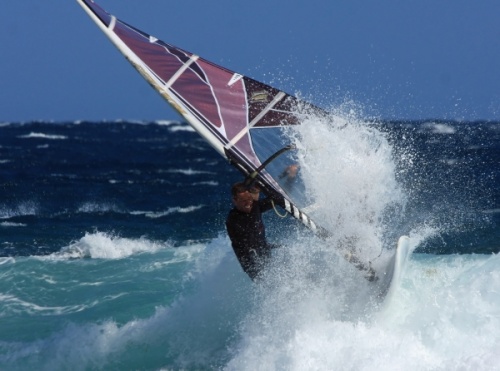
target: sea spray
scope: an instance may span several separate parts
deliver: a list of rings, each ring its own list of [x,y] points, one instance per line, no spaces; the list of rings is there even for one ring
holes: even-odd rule
[[[415,202],[415,192],[409,192],[404,186],[420,180],[412,167],[414,158],[413,148],[397,148],[397,153],[385,134],[377,129],[377,125],[364,122],[351,115],[310,118],[290,131],[298,150],[297,159],[311,199],[321,207],[312,212],[314,218],[333,233],[327,241],[300,233],[287,239],[287,248],[277,251],[261,282],[254,291],[252,310],[241,323],[241,340],[232,347],[233,357],[226,366],[227,370],[267,370],[340,369],[347,370],[380,369],[393,370],[454,369],[461,368],[498,369],[498,315],[499,304],[494,294],[498,289],[498,257],[454,257],[412,256],[406,270],[392,310],[382,313],[369,282],[336,253],[336,246],[348,241],[366,258],[379,262],[396,243],[395,231],[406,225],[406,232],[411,236],[413,250],[423,241],[445,230],[448,225],[430,222],[405,213],[408,202]]]
[[[254,291],[254,306],[241,325],[242,340],[234,349],[235,356],[227,368],[231,370],[246,369],[257,364],[263,369],[328,369],[337,367],[339,358],[331,354],[340,345],[337,331],[352,337],[349,342],[360,336],[359,327],[368,333],[373,331],[368,324],[377,305],[372,283],[364,279],[362,274],[339,253],[346,245],[365,261],[383,260],[396,243],[387,246],[387,233],[391,228],[386,212],[403,208],[405,200],[404,193],[396,179],[396,168],[391,147],[384,134],[371,125],[351,116],[331,116],[309,117],[299,126],[292,127],[288,132],[297,148],[297,161],[311,200],[321,206],[311,211],[311,216],[332,234],[327,240],[299,232],[295,237],[286,239],[287,248],[276,251],[272,262]],[[363,362],[346,359],[344,365],[348,370]]]
[[[319,206],[311,215],[333,234],[331,238],[333,244],[351,243],[356,245],[357,252],[365,254],[367,259],[372,259],[380,254],[383,248],[396,246],[394,240],[391,246],[387,246],[392,225],[388,213],[403,208],[405,201],[404,194],[396,178],[396,166],[391,147],[384,134],[368,123],[364,122],[351,113],[350,115],[308,116],[301,126],[293,126],[290,130],[298,149],[297,155],[301,168],[303,178],[310,197]]]

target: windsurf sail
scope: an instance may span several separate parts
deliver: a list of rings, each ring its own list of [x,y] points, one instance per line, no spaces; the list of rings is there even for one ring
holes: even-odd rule
[[[128,60],[155,89],[181,114],[188,123],[223,156],[245,175],[247,180],[258,183],[266,194],[293,216],[315,232],[325,234],[325,230],[312,221],[301,209],[310,204],[296,170],[293,147],[286,133],[287,126],[300,124],[302,115],[325,113],[320,109],[284,92],[206,60],[194,54],[160,40],[118,19],[104,10],[92,0],[77,0],[95,22]]]

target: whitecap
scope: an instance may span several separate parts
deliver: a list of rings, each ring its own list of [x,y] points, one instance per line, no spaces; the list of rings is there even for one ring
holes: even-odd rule
[[[456,131],[456,129],[450,125],[439,123],[430,122],[422,125],[422,128],[430,130],[432,133],[439,134],[454,134]]]
[[[215,175],[216,173],[214,172],[198,170],[195,170],[191,168],[187,168],[189,169],[171,169],[164,171],[159,171],[161,172],[172,173],[176,173],[190,176],[195,175],[206,174],[210,174]]]
[[[80,240],[62,248],[60,252],[51,255],[50,258],[59,258],[68,259],[83,258],[106,259],[122,259],[136,254],[147,253],[153,253],[163,249],[172,247],[169,243],[152,241],[145,238],[133,239],[120,237],[101,232],[87,233]]]
[[[191,126],[187,125],[175,125],[177,126],[172,126],[170,129],[171,132],[187,131],[188,132],[195,132],[195,131]]]
[[[38,208],[36,204],[32,202],[24,202],[13,208],[9,208],[5,206],[0,205],[0,219],[8,219],[14,217],[24,216],[31,215],[36,215],[38,211]]]
[[[154,123],[160,126],[169,126],[178,123],[177,121],[167,120],[155,120]]]
[[[197,182],[193,183],[193,185],[197,185],[210,186],[219,186],[219,182],[215,181],[203,181],[201,182]]]
[[[19,136],[18,138],[27,139],[35,138],[36,139],[42,139],[59,140],[63,140],[68,139],[68,137],[63,135],[48,134],[31,132],[30,134],[24,135]]]
[[[77,212],[82,213],[99,213],[116,212],[120,212],[120,211],[115,205],[107,203],[106,203],[87,202],[79,206]]]
[[[189,213],[200,209],[205,206],[203,205],[199,205],[195,206],[193,205],[194,206],[182,207],[172,207],[165,211],[133,211],[129,214],[136,215],[143,215],[149,218],[156,219],[154,218],[159,218],[176,213]]]
[[[2,222],[1,221],[0,226],[5,227],[26,227],[27,225],[23,223],[6,222]]]

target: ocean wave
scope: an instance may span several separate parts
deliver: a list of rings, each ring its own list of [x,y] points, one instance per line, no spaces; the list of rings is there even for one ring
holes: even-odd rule
[[[26,139],[32,139],[30,138],[41,139],[60,140],[64,140],[68,139],[68,137],[63,135],[49,134],[31,132],[30,134],[22,135],[17,138]]]
[[[13,295],[5,294],[0,294],[0,302],[2,305],[2,315],[19,313],[28,314],[57,315],[62,315],[71,313],[80,312],[95,305],[95,303],[88,305],[58,306],[43,306],[23,300]]]
[[[135,239],[124,238],[101,232],[94,233],[87,233],[80,240],[62,248],[60,252],[50,255],[50,258],[77,259],[81,258],[108,259],[114,260],[121,259],[137,254],[146,253],[153,253],[163,249],[172,247],[168,242],[161,242],[151,241],[145,238]]]
[[[1,222],[0,225],[2,227],[26,227],[27,225],[23,223],[5,222]]]
[[[217,173],[215,172],[199,170],[195,170],[191,168],[187,168],[189,169],[172,169],[160,171],[159,172],[178,174],[189,175],[187,176],[206,174],[216,175]]]
[[[171,133],[172,132],[176,132],[183,131],[192,132],[196,131],[190,126],[186,125],[177,125],[170,128]]]
[[[173,249],[173,253],[166,259],[156,259],[148,264],[143,265],[139,270],[141,272],[149,272],[158,271],[166,268],[173,265],[185,263],[189,263],[195,261],[203,252],[206,249],[206,245],[201,243],[194,243],[191,244],[180,246]]]
[[[455,134],[456,130],[455,128],[450,125],[445,124],[441,123],[430,122],[422,124],[422,129],[424,129],[436,134]]]
[[[206,206],[204,205],[194,205],[183,207],[179,206],[171,207],[166,210],[157,211],[139,210],[129,212],[121,209],[114,204],[106,203],[87,202],[80,205],[77,210],[78,213],[86,214],[103,213],[107,213],[128,214],[136,216],[144,216],[148,218],[155,219],[174,214],[182,214],[194,212]]]
[[[14,258],[10,257],[0,257],[0,265],[8,264],[12,264],[16,262]]]
[[[203,205],[196,205],[198,206],[178,207],[172,207],[165,211],[133,211],[129,214],[136,215],[143,215],[149,218],[156,219],[154,218],[159,218],[176,213],[189,213],[200,209],[205,206]]]
[[[166,120],[155,120],[154,123],[160,126],[169,126],[174,124],[178,124],[179,123],[178,121]]]
[[[215,181],[203,181],[201,182],[196,182],[192,184],[195,186],[201,185],[206,186],[219,186],[219,182]]]
[[[179,121],[165,120],[157,120],[153,122],[153,123],[160,126],[167,126],[171,132],[181,131],[185,131],[194,132],[195,130],[188,124],[184,122]]]
[[[35,203],[31,202],[24,202],[13,208],[10,208],[4,205],[0,205],[0,219],[9,219],[15,217],[31,215],[36,215],[38,212],[38,207]]]
[[[101,125],[111,124],[138,125],[155,125],[162,126],[183,125],[187,125],[186,123],[176,120],[148,120],[126,119],[104,120],[91,121],[85,120],[79,119],[81,120],[76,120],[72,122],[72,124],[79,125],[86,123],[97,123]]]
[[[105,213],[110,212],[123,213],[119,208],[112,204],[106,203],[101,204],[93,202],[86,202],[79,206],[77,210],[78,213]]]
[[[203,244],[183,246],[175,249],[175,259],[155,259],[140,260],[142,266],[136,289],[128,291],[121,306],[111,305],[99,307],[100,318],[94,319],[93,314],[62,317],[56,328],[39,336],[33,336],[23,341],[0,341],[0,364],[13,370],[20,365],[28,365],[35,369],[52,370],[70,367],[81,369],[103,368],[108,369],[123,369],[124,365],[129,369],[187,369],[195,364],[204,370],[208,361],[205,356],[213,357],[220,351],[226,357],[227,333],[234,332],[233,327],[247,310],[250,294],[236,300],[234,292],[242,291],[241,283],[250,285],[232,259],[229,265],[224,259],[229,250],[228,239],[224,238],[222,247],[216,240],[214,248],[209,249]],[[193,281],[199,282],[201,289],[194,289],[194,293],[179,295],[179,285],[175,285],[165,269],[161,275],[156,271],[170,263],[195,260],[201,257],[203,272],[191,272]],[[98,289],[88,287],[85,305],[103,302],[103,298],[113,286],[108,280]],[[154,294],[156,304],[151,311],[144,311],[144,296]],[[44,311],[34,314],[51,315],[48,304]],[[208,273],[209,268],[216,269],[218,273],[214,275]],[[223,365],[218,357],[213,359],[219,367]],[[143,309],[140,315],[134,310],[138,305]],[[239,273],[240,280],[232,278],[235,271]],[[19,308],[24,311],[34,309],[28,306]],[[175,298],[169,298],[168,292],[175,293]],[[144,272],[145,262],[150,263]],[[117,273],[116,268],[112,271],[113,277]],[[165,346],[170,350],[165,355]],[[15,304],[15,298],[8,298]]]

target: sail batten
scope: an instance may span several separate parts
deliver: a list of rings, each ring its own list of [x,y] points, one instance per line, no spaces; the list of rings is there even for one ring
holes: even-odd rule
[[[170,89],[175,82],[181,75],[192,63],[196,61],[199,57],[195,55],[192,55],[189,60],[189,61],[184,64],[170,79],[165,85],[164,89]]]

